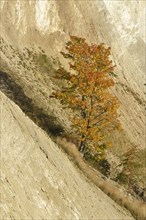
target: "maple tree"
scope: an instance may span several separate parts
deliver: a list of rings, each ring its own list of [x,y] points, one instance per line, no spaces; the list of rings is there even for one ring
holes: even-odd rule
[[[103,156],[108,145],[106,142],[107,135],[115,129],[117,129],[120,127],[120,123],[118,119],[118,115],[117,110],[119,106],[119,102],[117,98],[110,93],[109,88],[115,84],[113,79],[111,75],[113,74],[114,67],[111,60],[109,58],[111,51],[110,47],[106,48],[104,44],[97,45],[93,44],[89,45],[86,43],[85,39],[74,36],[70,36],[70,41],[66,45],[66,49],[67,53],[61,52],[65,58],[70,60],[69,64],[70,70],[68,71],[61,67],[56,71],[55,79],[64,80],[64,83],[60,90],[54,92],[51,97],[59,99],[64,106],[73,110],[71,118],[73,130],[80,142],[79,150],[82,151],[87,147],[97,154],[100,159]]]

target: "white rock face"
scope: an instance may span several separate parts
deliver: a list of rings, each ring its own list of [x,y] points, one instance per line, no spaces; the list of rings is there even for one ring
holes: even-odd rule
[[[71,162],[68,158],[48,136],[27,117],[25,115],[16,104],[11,101],[2,93],[0,93],[1,97],[1,180],[0,178],[1,186],[1,219],[77,219],[111,219],[115,220],[119,219],[133,219],[129,212],[119,206],[88,180],[83,175]]]
[[[36,18],[36,26],[41,33],[42,34],[47,32],[49,33],[54,32],[59,30],[59,26],[60,20],[58,14],[56,3],[55,1],[47,1],[37,0],[36,3],[35,7],[36,15],[35,20]]]
[[[116,28],[120,35],[121,40],[124,42],[125,46],[130,46],[128,45],[136,43],[137,39],[137,37],[141,37],[143,41],[146,41],[145,34],[144,26],[145,22],[145,16],[146,6],[144,2],[145,1],[108,1],[104,0],[105,5],[111,16],[111,21],[116,27]]]
[[[145,126],[144,103],[145,96],[144,91],[145,69],[145,51],[146,47],[145,42],[145,19],[146,1],[131,1],[127,0],[121,1],[109,1],[105,0],[97,1],[82,0],[76,1],[75,0],[63,1],[52,0],[50,1],[44,0],[23,1],[19,0],[9,1],[1,1],[0,11],[1,15],[1,35],[6,42],[18,50],[20,50],[24,47],[32,47],[36,48],[39,46],[50,56],[56,57],[60,56],[59,53],[63,48],[68,39],[69,34],[85,37],[87,41],[97,43],[104,42],[107,46],[111,46],[112,50],[112,57],[114,62],[117,66],[116,71],[118,78],[116,79],[117,85],[114,92],[118,96],[121,103],[120,116],[123,127],[130,141],[135,145],[143,148],[145,145],[144,134]],[[13,58],[9,59],[3,52],[1,54],[3,62],[5,62],[14,73],[12,75],[19,79],[21,85],[25,85],[25,89],[34,100],[34,95],[26,82],[27,69],[23,74],[22,70],[20,74],[16,69],[15,60],[11,65],[9,61],[13,61]],[[40,78],[40,84],[44,85]],[[5,48],[6,54],[8,52]],[[33,78],[37,77],[35,74]],[[46,85],[46,92],[48,88]]]

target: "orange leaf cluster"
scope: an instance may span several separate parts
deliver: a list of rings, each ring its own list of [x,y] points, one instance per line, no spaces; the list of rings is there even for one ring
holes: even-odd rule
[[[66,45],[67,53],[61,52],[65,58],[70,60],[69,62],[70,72],[66,71],[63,67],[59,68],[56,73],[56,79],[66,80],[62,89],[54,93],[54,97],[60,100],[62,104],[69,108],[73,109],[75,112],[74,118],[72,120],[72,124],[73,128],[76,132],[81,141],[92,146],[95,150],[96,148],[98,152],[100,148],[99,142],[103,143],[108,133],[112,132],[115,129],[119,128],[120,124],[118,117],[117,111],[119,107],[119,102],[117,98],[112,95],[109,91],[110,87],[114,86],[115,83],[111,75],[115,67],[109,57],[111,53],[111,47],[106,48],[104,44],[97,45],[93,44],[89,45],[86,43],[85,39],[74,36],[70,36],[70,41]]]

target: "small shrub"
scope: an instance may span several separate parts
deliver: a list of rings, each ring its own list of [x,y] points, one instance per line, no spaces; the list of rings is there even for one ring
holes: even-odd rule
[[[145,152],[142,150],[135,148],[137,147],[132,147],[129,149],[122,155],[121,160],[121,164],[123,167],[122,171],[119,173],[115,179],[115,180],[123,183],[129,185],[131,185],[133,182],[139,184],[141,181],[141,179],[143,175],[141,172],[138,171],[145,169],[144,168],[143,160],[145,160],[142,156],[142,154]]]

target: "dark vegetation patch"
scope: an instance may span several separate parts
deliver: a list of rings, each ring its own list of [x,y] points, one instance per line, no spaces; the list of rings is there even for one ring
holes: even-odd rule
[[[106,176],[104,177],[109,177],[110,171],[110,164],[107,159],[97,160],[94,154],[93,156],[89,151],[87,152],[85,152],[84,157],[86,161],[88,161],[89,164],[94,168],[98,170],[104,175]]]
[[[113,170],[113,162],[108,159],[108,157],[103,159],[99,160],[96,159],[96,155],[93,155],[91,151],[86,151],[84,154],[84,158],[90,166],[99,171],[103,174],[105,179],[107,178],[110,179],[124,187],[127,192],[128,193],[133,196],[138,200],[145,202],[146,202],[146,194],[145,177],[146,165],[145,161],[146,151],[145,149],[141,149],[141,150],[134,147],[127,149],[127,150],[123,155],[119,156],[119,164],[115,165]],[[122,170],[117,168],[122,167]],[[114,178],[113,174],[116,174]]]
[[[64,129],[62,125],[59,122],[57,118],[51,115],[46,115],[48,114],[44,113],[43,109],[38,107],[35,105],[33,103],[32,99],[28,98],[25,94],[22,88],[17,84],[15,82],[8,74],[2,71],[0,71],[0,88],[3,93],[17,104],[28,117],[32,120],[40,127],[48,133],[46,134],[50,134],[54,136],[59,136],[63,134],[64,133]]]

